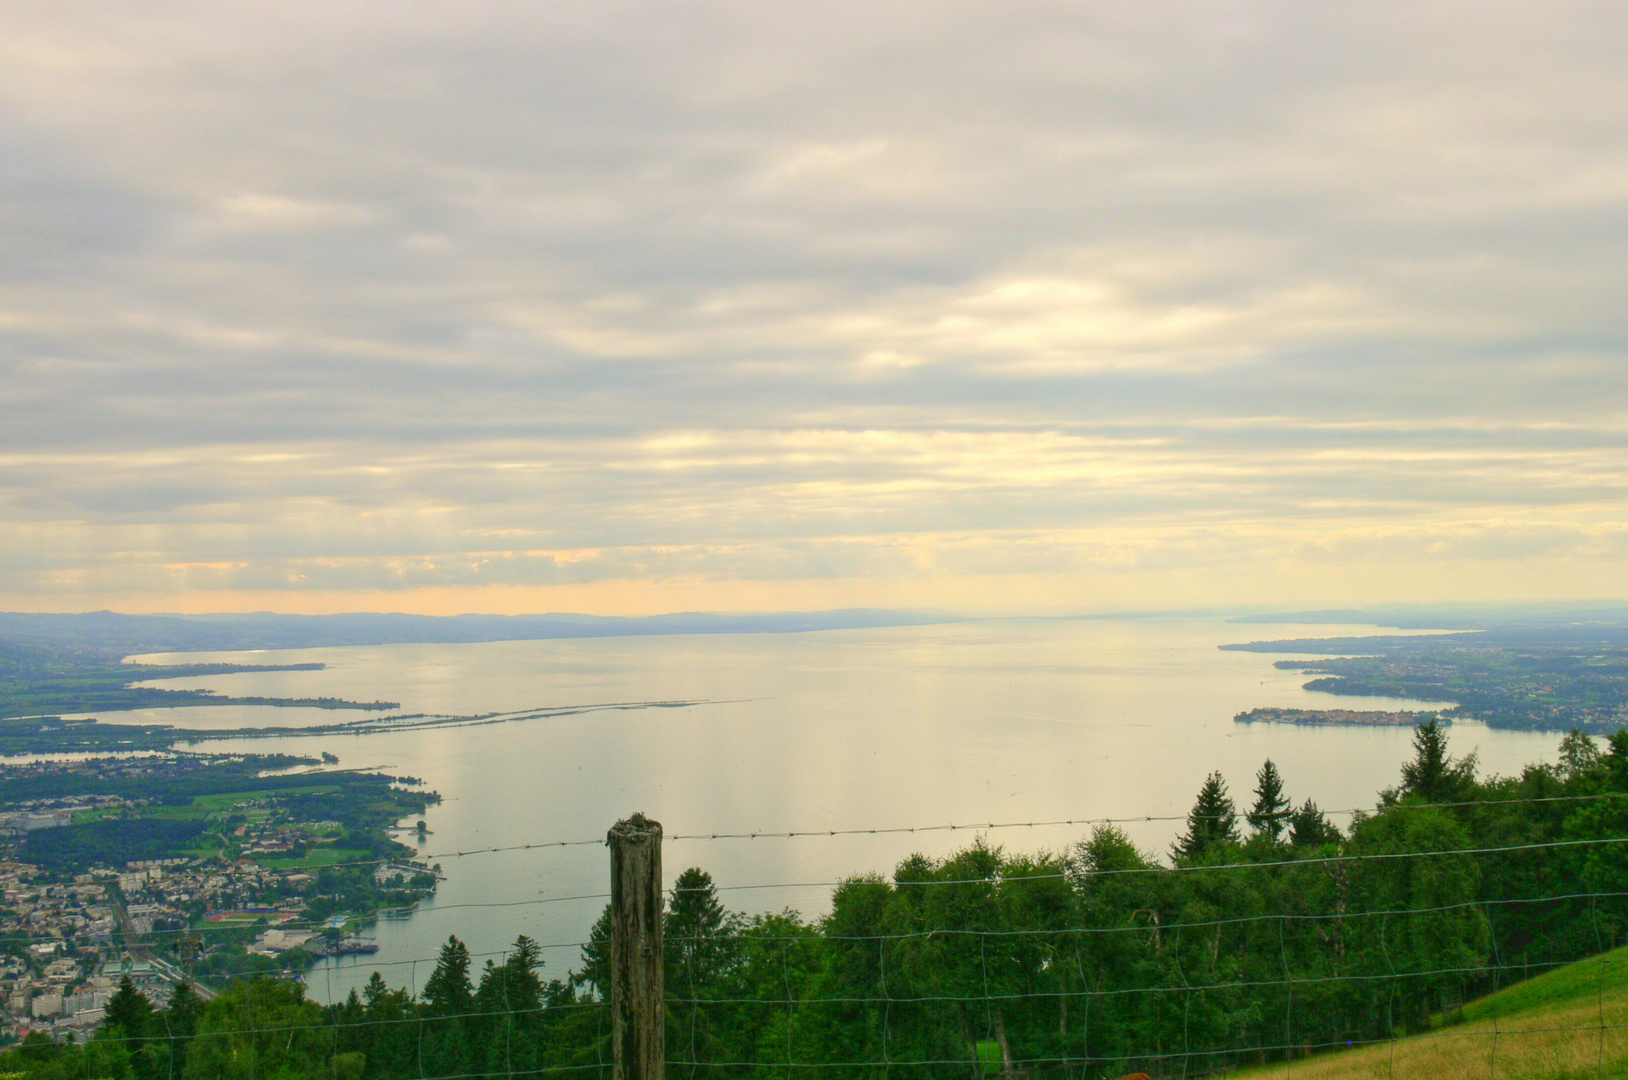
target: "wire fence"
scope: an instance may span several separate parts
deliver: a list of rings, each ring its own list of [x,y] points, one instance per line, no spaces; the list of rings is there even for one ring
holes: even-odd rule
[[[1563,849],[1587,849],[1628,845],[1628,836],[1535,842],[1522,844],[1446,848],[1426,851],[1361,853],[1172,866],[1150,865],[1088,871],[1090,877],[1173,874],[1209,875],[1224,871],[1267,871],[1281,868],[1471,855],[1511,855]],[[384,918],[442,912],[530,907],[569,902],[608,900],[610,893],[596,892],[533,897],[521,900],[459,902],[422,907],[418,905],[381,909],[373,914]],[[841,887],[863,879],[863,874],[847,878],[707,886],[717,892],[751,892]],[[985,883],[986,879],[900,879],[893,884],[902,888],[927,888]],[[228,932],[242,928],[215,924],[191,927],[156,930],[145,936],[156,937]],[[1080,871],[1060,871],[1002,877],[1005,882],[1059,880],[1080,877]],[[12,941],[42,941],[59,940],[53,935],[13,936]],[[674,893],[686,891],[679,885]]]
[[[1025,829],[1082,828],[1150,823],[1186,823],[1206,819],[1206,815],[1190,812],[1182,814],[1150,814],[1019,821],[996,821],[844,828],[705,832],[664,834],[664,843],[731,840],[834,838],[945,833],[974,833]],[[585,838],[534,840],[510,844],[353,860],[301,862],[296,858],[280,869],[300,872],[329,870],[377,868],[391,865],[432,864],[436,861],[485,855],[581,847],[602,847],[607,842],[603,836]],[[1426,809],[1449,810],[1473,807],[1492,808],[1545,805],[1574,805],[1608,801],[1628,803],[1628,794],[1607,792],[1571,795],[1520,797],[1465,801],[1449,801],[1424,804],[1396,803],[1387,806],[1319,809],[1323,816],[1355,818],[1380,812],[1397,813]]]
[[[1311,1054],[1336,1050],[1360,1052],[1378,1047],[1407,1048],[1399,1063],[1394,1053],[1381,1065],[1368,1059],[1363,1076],[1445,1076],[1438,1048],[1453,1043],[1462,1075],[1495,1077],[1518,1074],[1533,1045],[1546,1058],[1554,1059],[1558,1035],[1594,1039],[1596,1072],[1607,1064],[1607,1042],[1612,1042],[1610,1061],[1620,1059],[1628,1004],[1616,998],[1608,1015],[1603,990],[1593,1022],[1505,1024],[1492,1020],[1420,1031],[1401,1041],[1396,1035],[1321,1039],[1283,1039],[1222,1047],[1152,1047],[1136,1053],[1092,1053],[1083,1036],[1078,1052],[989,1058],[974,1044],[961,1055],[924,1055],[909,1052],[863,1056],[816,1059],[798,1057],[791,1043],[782,1057],[720,1058],[694,1054],[694,1046],[685,1047],[681,1024],[667,1066],[693,1076],[764,1075],[840,1070],[866,1074],[939,1074],[1093,1076],[1133,1069],[1158,1076],[1195,1075],[1279,1060],[1285,1072]],[[190,1037],[210,1043],[246,1043],[238,1051],[251,1059],[276,1057],[263,1047],[317,1032],[337,1047],[346,1045],[352,1033],[369,1033],[411,1050],[417,1060],[429,1046],[432,1061],[449,1031],[465,1032],[484,1023],[508,1036],[528,1019],[588,1012],[597,1023],[583,1051],[596,1055],[592,1061],[554,1061],[541,1065],[439,1072],[422,1067],[400,1074],[412,1080],[454,1080],[459,1077],[609,1074],[611,1064],[602,1056],[607,1004],[598,1000],[540,1006],[476,1010],[454,1015],[424,1015],[348,1020],[332,1014],[322,1025],[270,1023],[208,1028]],[[138,1037],[110,1033],[98,1040],[105,1047],[180,1043],[189,1037],[160,1030]],[[817,1024],[820,1000],[752,1002],[806,1014]],[[994,1007],[1004,996],[985,994],[954,998],[957,1003]],[[1485,1052],[1485,1068],[1464,1068],[1466,1048]],[[724,1000],[669,998],[671,1006],[732,1004]],[[1601,970],[1622,960],[1599,957],[1589,961]],[[893,998],[888,1001],[903,1005],[919,1003],[919,999]],[[1186,988],[1190,995],[1217,987]],[[1425,977],[1451,972],[1437,971],[1413,973]],[[1077,994],[1088,1003],[1095,994]],[[1500,1042],[1505,1068],[1500,1072]],[[1329,978],[1307,982],[1340,982]]]
[[[1140,1070],[1156,1076],[1194,1076],[1251,1066],[1292,1069],[1312,1052],[1388,1048],[1383,1076],[1419,1075],[1430,1046],[1475,1046],[1478,1075],[1499,1079],[1540,1044],[1574,1062],[1577,1037],[1593,1039],[1595,1074],[1628,1053],[1620,1034],[1628,1025],[1628,959],[1611,952],[1628,920],[1628,888],[1581,887],[1580,860],[1617,857],[1628,835],[1384,851],[1350,849],[1181,865],[1094,866],[1063,860],[977,866],[951,858],[892,876],[729,884],[679,882],[669,892],[665,1002],[669,1067],[692,1079],[813,1072],[892,1077],[1099,1077]],[[350,996],[323,1007],[237,988],[192,1031],[174,1031],[165,1009],[151,1031],[106,1031],[81,1053],[165,1053],[170,1080],[178,1057],[226,1053],[267,1077],[291,1074],[277,1062],[314,1038],[332,1080],[387,1076],[413,1080],[610,1073],[610,1023],[601,936],[537,943],[518,969],[516,949],[465,952],[449,972],[449,953],[363,963],[392,975],[385,995]],[[789,914],[735,915],[722,909],[719,897],[811,888],[835,889],[832,912],[811,923]],[[1546,973],[1566,974],[1558,1013],[1488,1012],[1465,999]],[[488,911],[610,899],[609,893],[577,892],[519,900],[438,904],[419,913]],[[1518,865],[1536,881],[1560,884],[1514,896],[1477,895],[1476,882],[1494,866]],[[562,951],[580,954],[581,970],[545,985],[535,973],[535,958]],[[788,839],[827,832],[708,834],[706,840]],[[210,977],[229,980],[262,972],[224,967]],[[207,929],[156,932],[154,942]],[[938,826],[857,833],[960,830]],[[1582,799],[1521,799],[1529,806]]]
[[[1458,911],[1554,905],[1602,900],[1628,900],[1628,890],[1614,891],[1574,892],[1519,898],[1468,900],[1443,905],[1342,912],[1278,912],[1171,923],[1160,927],[1163,932],[1172,933],[1266,923],[1359,923],[1364,920],[1422,916]],[[962,937],[982,940],[1016,938],[1067,938],[1146,934],[1152,928],[1147,924],[990,930],[944,927],[874,934],[846,934],[822,930],[819,939],[825,942],[899,942],[925,939]],[[807,942],[807,935],[786,935],[755,928],[751,932],[733,931],[707,935],[666,934],[665,940],[672,945],[785,941]],[[358,962],[370,970],[434,965],[439,955]],[[218,979],[267,974],[262,964],[212,969],[211,975]],[[530,943],[538,952],[579,951],[594,944],[588,940]],[[510,956],[512,948],[468,953],[473,961]],[[1531,964],[1455,969],[1464,972],[1530,969]],[[981,884],[986,879],[967,879],[943,884]],[[609,894],[603,894],[589,899],[607,899]],[[428,908],[426,912],[444,909]]]

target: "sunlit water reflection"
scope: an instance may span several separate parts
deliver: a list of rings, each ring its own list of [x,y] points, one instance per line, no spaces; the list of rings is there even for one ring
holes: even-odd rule
[[[229,675],[168,682],[236,694],[396,700],[406,712],[467,714],[614,701],[703,699],[713,703],[678,709],[601,712],[500,725],[358,736],[305,736],[202,744],[209,751],[336,753],[344,764],[421,777],[446,799],[429,813],[428,853],[602,836],[613,820],[639,809],[664,822],[669,833],[826,830],[960,823],[1181,815],[1209,770],[1220,768],[1242,802],[1263,759],[1276,760],[1296,801],[1310,795],[1326,808],[1370,806],[1408,752],[1410,730],[1236,725],[1233,715],[1256,706],[1397,708],[1394,699],[1334,698],[1301,690],[1306,675],[1273,669],[1273,655],[1218,651],[1221,642],[1371,632],[1367,627],[1230,625],[1217,620],[1126,619],[986,622],[786,635],[707,635],[341,648],[185,657],[328,664],[324,671]],[[346,958],[315,969],[309,980],[313,996],[342,995],[378,968],[393,985],[420,986],[442,941],[454,931],[477,952],[499,952],[521,932],[549,945],[547,973],[564,974],[604,901],[557,899],[606,891],[606,853],[596,845],[439,859],[448,874],[436,897],[408,919],[379,922],[377,956]],[[786,887],[724,892],[731,907],[821,913],[834,880],[859,871],[887,871],[911,851],[944,854],[972,839],[968,832],[670,842],[664,855],[668,880],[689,864],[704,866],[724,888],[767,883]],[[364,714],[222,706],[101,716],[211,727],[329,723]],[[1554,753],[1557,737],[1460,725],[1453,731],[1456,751],[1479,750],[1484,770],[1507,773]],[[992,838],[1013,848],[1063,848],[1086,831],[1076,826],[1001,830]],[[1139,844],[1161,853],[1179,828],[1171,821],[1132,821],[1124,827]]]

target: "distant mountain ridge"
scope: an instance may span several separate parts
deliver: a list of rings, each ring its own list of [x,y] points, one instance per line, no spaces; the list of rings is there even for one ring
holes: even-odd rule
[[[1419,630],[1503,630],[1547,628],[1572,628],[1583,629],[1628,625],[1628,606],[1619,601],[1517,603],[1391,604],[1374,607],[1250,613],[1233,617],[1229,621],[1236,624],[1343,624]]]
[[[641,617],[619,617],[576,614],[427,616],[396,613],[359,613],[307,616],[266,612],[202,616],[130,615],[107,611],[70,614],[0,612],[0,641],[103,655],[154,652],[225,651],[416,643],[451,643],[626,636],[741,633],[797,633],[826,630],[929,625],[961,621],[957,615],[878,609],[840,609],[831,611],[736,614],[693,612]]]

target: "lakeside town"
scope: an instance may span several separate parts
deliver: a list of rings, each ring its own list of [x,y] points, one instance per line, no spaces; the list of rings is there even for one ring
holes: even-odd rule
[[[420,812],[433,795],[404,790],[397,778],[343,771],[263,775],[266,758],[162,757],[0,765],[0,979],[0,1038],[20,1040],[38,1032],[57,1040],[83,1040],[103,1023],[106,1007],[125,979],[157,1006],[184,980],[206,1001],[237,977],[264,976],[297,979],[323,957],[376,952],[364,935],[367,924],[383,910],[409,907],[434,890],[438,873],[411,860],[412,850],[385,835],[401,817]],[[7,793],[102,788],[26,799],[4,798]],[[152,794],[134,798],[126,788],[133,781]],[[118,861],[117,854],[152,855]]]

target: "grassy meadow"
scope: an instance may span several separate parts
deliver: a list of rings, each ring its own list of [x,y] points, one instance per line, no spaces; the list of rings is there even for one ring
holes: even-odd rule
[[[1590,1080],[1628,1077],[1628,951],[1627,947],[1560,968],[1465,1005],[1459,1020],[1397,1041],[1320,1054],[1236,1073],[1251,1080],[1424,1080]]]

